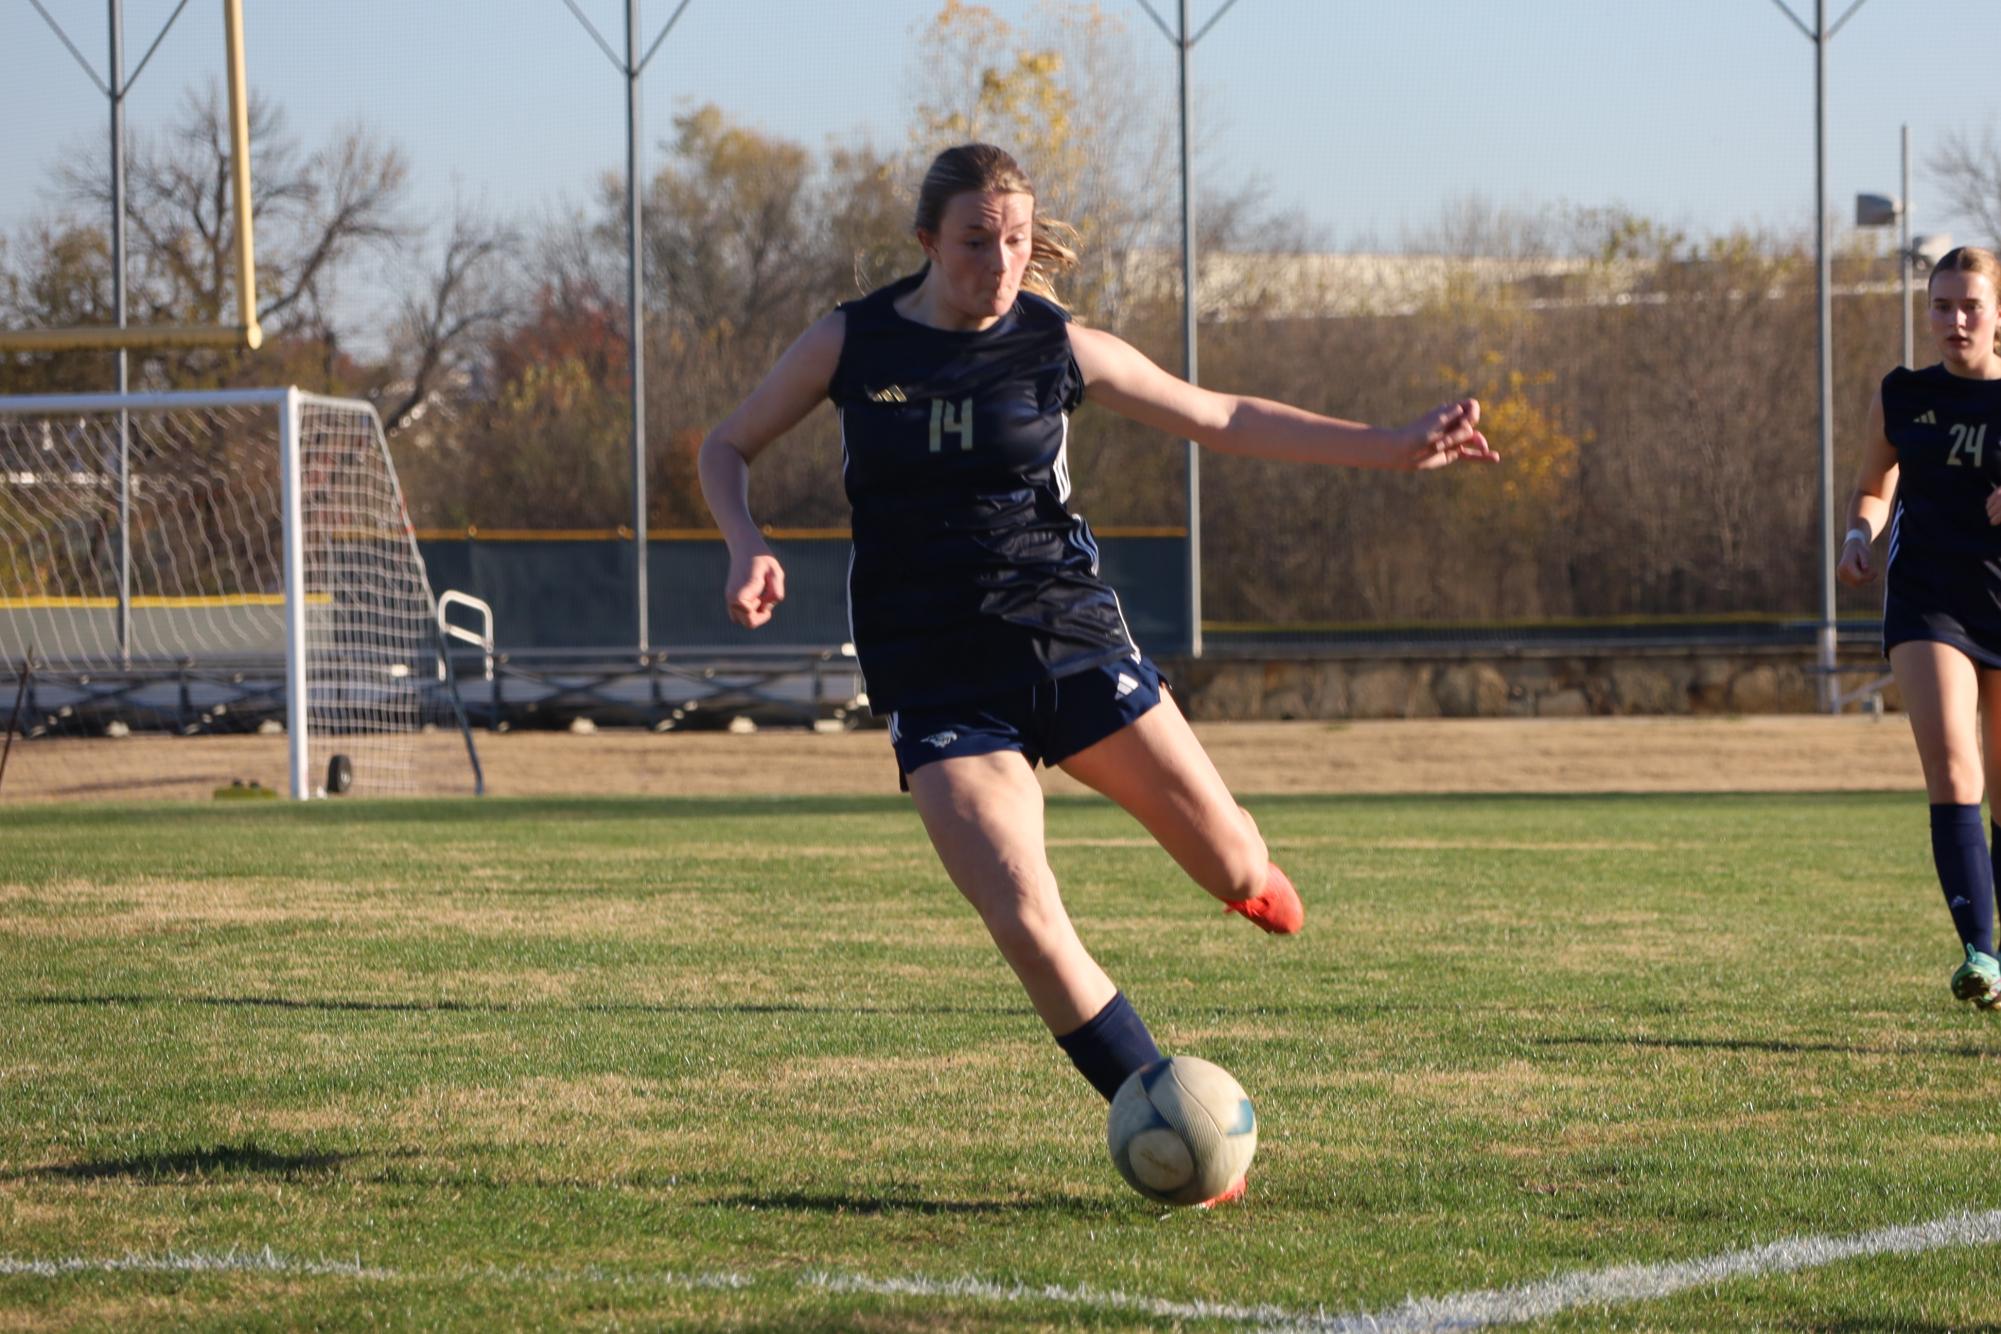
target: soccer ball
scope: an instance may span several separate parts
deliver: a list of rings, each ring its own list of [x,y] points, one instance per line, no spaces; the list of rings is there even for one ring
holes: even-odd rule
[[[1196,1205],[1215,1198],[1247,1169],[1256,1150],[1257,1128],[1253,1105],[1235,1078],[1219,1066],[1199,1058],[1179,1056],[1152,1062],[1128,1076],[1113,1099],[1108,1120],[1108,1146],[1114,1166],[1129,1185],[1152,1200],[1175,1205]]]

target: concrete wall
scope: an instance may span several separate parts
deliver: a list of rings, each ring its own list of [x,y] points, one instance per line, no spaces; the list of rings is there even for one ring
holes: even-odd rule
[[[1322,658],[1172,661],[1162,664],[1189,715],[1204,720],[1359,719],[1442,717],[1567,717],[1612,715],[1808,713],[1818,711],[1818,678],[1810,650],[1626,652],[1618,656]],[[1843,689],[1860,688],[1888,669],[1879,657],[1844,655]],[[1883,692],[1886,707],[1899,707],[1893,684]]]

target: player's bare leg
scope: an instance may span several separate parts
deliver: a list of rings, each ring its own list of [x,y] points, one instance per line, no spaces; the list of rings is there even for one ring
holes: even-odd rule
[[[1116,987],[1082,945],[1062,903],[1045,853],[1043,795],[1031,767],[1020,753],[1004,752],[943,760],[916,769],[907,777],[916,806],[949,876],[976,911],[1052,1034],[1072,1031],[1100,1012],[1116,993]]]
[[[1042,793],[1028,762],[1017,752],[1005,751],[943,760],[920,767],[909,775],[910,787],[931,838],[951,878],[975,909],[1065,1055],[1109,1103],[1130,1074],[1161,1058],[1159,1048],[1136,1011],[1084,949],[1062,903],[1044,851]]]
[[[1897,645],[1889,655],[1917,746],[1930,800],[1935,803],[1979,803],[1983,795],[1983,762],[1977,743],[1977,715],[1982,691],[1974,664],[1962,653],[1946,645],[1927,641],[1914,641]]]
[[[1918,749],[1934,820],[1933,843],[1943,888],[1961,934],[1965,959],[1950,976],[1950,990],[1955,997],[1989,1009],[2001,1007],[2001,964],[1992,953],[1994,931],[1991,868],[1978,815],[1986,775],[1980,747],[1983,686],[1977,668],[1965,654],[1947,645],[1926,641],[1899,643],[1889,654]],[[1964,853],[1957,871],[1939,823],[1943,811],[1957,814]]]
[[[1238,805],[1172,699],[1164,695],[1158,704],[1125,728],[1060,762],[1063,770],[1131,812],[1198,885],[1269,931],[1284,933],[1298,930],[1304,919],[1295,889],[1271,860],[1265,843],[1250,815]]]

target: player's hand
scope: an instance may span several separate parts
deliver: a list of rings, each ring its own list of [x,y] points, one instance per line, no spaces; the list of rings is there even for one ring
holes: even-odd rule
[[[1985,505],[1986,514],[1990,525],[2001,525],[2001,486],[1996,486],[1990,493],[1986,500]]]
[[[1844,542],[1836,572],[1838,580],[1847,586],[1857,587],[1872,581],[1876,576],[1870,544],[1857,537],[1849,537]]]
[[[774,608],[785,598],[785,581],[783,569],[776,557],[767,550],[737,555],[733,553],[725,586],[726,609],[731,619],[739,626],[755,629],[771,620]]]
[[[1406,450],[1406,464],[1414,470],[1432,470],[1450,465],[1463,459],[1494,463],[1500,458],[1478,429],[1480,407],[1476,399],[1468,398],[1443,405],[1404,427],[1399,432]]]

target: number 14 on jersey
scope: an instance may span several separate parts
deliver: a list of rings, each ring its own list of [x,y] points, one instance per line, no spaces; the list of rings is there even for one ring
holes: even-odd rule
[[[1977,469],[1983,466],[1985,440],[1988,424],[1982,423],[1976,427],[1960,423],[1954,423],[1950,427],[1953,440],[1947,466],[1971,466]],[[936,417],[934,411],[933,448],[937,447]]]
[[[973,447],[973,399],[967,396],[957,404],[941,399],[932,400],[929,431],[929,452],[942,452],[944,435],[948,434],[957,435],[961,451],[971,451]]]

